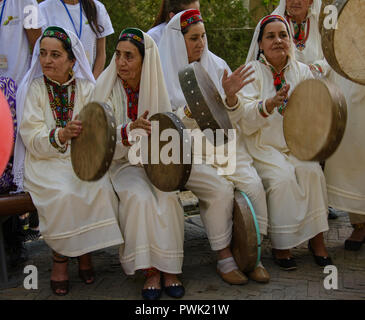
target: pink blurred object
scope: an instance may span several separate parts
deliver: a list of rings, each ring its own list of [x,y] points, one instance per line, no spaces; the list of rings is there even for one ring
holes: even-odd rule
[[[0,174],[1,176],[8,162],[12,151],[13,145],[13,122],[9,106],[2,92],[0,90]]]

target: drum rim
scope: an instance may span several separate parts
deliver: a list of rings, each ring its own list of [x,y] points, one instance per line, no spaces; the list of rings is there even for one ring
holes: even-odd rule
[[[107,141],[109,141],[110,146],[112,150],[108,150],[111,152],[105,152],[103,159],[98,167],[96,171],[93,175],[86,179],[80,175],[80,171],[76,170],[74,162],[75,152],[72,146],[75,139],[71,139],[71,161],[73,169],[75,174],[80,180],[92,182],[101,179],[106,173],[109,169],[113,159],[115,151],[116,145],[116,123],[115,116],[112,109],[108,104],[96,101],[91,101],[82,108],[79,114],[84,111],[86,107],[91,108],[91,105],[97,105],[103,112],[103,118],[106,124],[107,124],[106,128]],[[105,170],[102,170],[104,166]]]
[[[195,61],[189,64],[179,71],[179,82],[186,101],[189,105],[192,114],[194,119],[197,123],[201,131],[204,133],[204,130],[211,129],[214,133],[218,130],[223,129],[224,131],[224,143],[227,143],[229,139],[228,136],[228,130],[233,129],[233,126],[227,111],[225,108],[224,103],[220,94],[214,83],[207,72],[201,64],[201,63]],[[214,88],[218,99],[222,100],[222,109],[222,115],[224,114],[225,119],[227,126],[224,126],[224,123],[221,122],[212,111],[208,104],[201,88],[198,82],[197,71],[202,72]],[[205,119],[201,119],[201,114],[197,113],[200,112],[195,108],[195,104],[189,104],[189,103],[193,98],[193,93],[195,97],[194,100],[198,100],[203,102],[203,105],[209,112],[210,119],[208,124]],[[188,90],[186,83],[187,83],[197,90],[192,93],[189,95]],[[210,141],[215,145],[216,145],[216,141]],[[218,106],[220,104],[217,102]]]
[[[173,192],[179,190],[181,190],[186,184],[190,177],[191,172],[192,170],[193,154],[191,151],[191,162],[186,164],[182,163],[184,173],[185,173],[182,180],[180,181],[178,186],[172,190],[168,190],[162,186],[157,184],[151,180],[148,171],[150,164],[143,164],[143,167],[146,173],[146,174],[153,185],[160,190],[164,192]],[[177,129],[179,133],[180,139],[180,145],[184,142],[183,138],[184,140],[183,133],[186,128],[182,120],[172,112],[159,112],[161,113],[156,113],[152,115],[149,119],[150,121],[154,116],[159,115],[163,115],[168,117],[171,122],[175,124],[175,129]],[[180,123],[181,127],[176,127],[176,122]]]
[[[365,85],[365,79],[361,80],[362,79],[356,79],[347,74],[341,67],[337,58],[336,51],[334,47],[334,41],[336,29],[326,29],[323,25],[324,17],[322,21],[322,26],[319,26],[321,37],[321,45],[323,50],[323,54],[327,61],[332,61],[333,65],[331,64],[332,69],[339,74],[349,80],[356,83],[361,85]],[[322,3],[320,15],[324,15],[323,11],[325,6],[331,4],[336,6],[337,10],[337,17],[341,17],[340,16],[343,10],[348,2],[348,0],[336,0],[332,1],[327,2],[323,1]]]
[[[331,122],[327,137],[326,138],[325,143],[315,154],[308,158],[299,156],[294,151],[294,154],[292,150],[291,143],[288,143],[287,134],[287,118],[284,112],[283,126],[284,138],[290,152],[298,159],[304,161],[323,161],[330,157],[336,150],[340,144],[343,137],[346,126],[347,116],[347,108],[346,101],[342,93],[333,82],[327,79],[306,79],[299,83],[294,89],[291,95],[303,84],[309,82],[316,82],[320,81],[322,86],[326,89],[328,96],[331,97],[331,101],[330,105],[331,111]],[[339,102],[341,103],[336,103],[335,101],[336,94]],[[290,99],[287,106],[290,107]],[[335,135],[330,136],[334,131]],[[339,114],[343,116],[343,119],[339,116]],[[335,141],[339,141],[336,146]]]

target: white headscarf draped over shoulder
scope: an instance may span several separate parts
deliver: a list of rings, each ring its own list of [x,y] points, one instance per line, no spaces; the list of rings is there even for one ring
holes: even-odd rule
[[[159,43],[159,47],[162,66],[166,81],[168,92],[173,109],[183,106],[187,104],[180,85],[178,75],[179,71],[189,64],[187,52],[184,37],[181,31],[181,17],[184,13],[193,10],[191,9],[176,14],[170,21],[166,27]],[[230,73],[232,72],[226,62],[209,51],[207,40],[200,62],[211,78],[221,95],[223,95],[224,91],[221,84],[221,80],[225,69]]]
[[[167,112],[172,112],[161,65],[159,51],[153,39],[149,35],[138,29],[143,35],[144,41],[145,53],[142,68],[138,104],[138,117],[142,115],[146,110],[149,110],[149,117],[156,113]],[[117,73],[117,68],[115,60],[116,55],[115,52],[109,65],[97,79],[96,86],[94,93],[94,100],[105,103],[108,99],[115,85],[118,76]]]
[[[39,37],[35,45],[30,68],[21,82],[16,96],[17,104],[16,115],[18,124],[16,141],[14,151],[14,163],[13,168],[14,182],[17,186],[17,192],[23,192],[23,187],[24,164],[25,154],[25,148],[19,130],[22,119],[26,97],[28,92],[29,87],[33,80],[42,76],[43,74],[39,59],[40,51],[40,42],[42,37]],[[95,84],[95,80],[84,50],[82,44],[76,35],[71,31],[62,29],[70,39],[73,53],[76,58],[76,62],[73,68],[75,79],[85,79]],[[44,31],[45,32],[49,29],[55,27],[51,26]]]
[[[260,29],[262,21],[268,18],[273,15],[270,15],[263,17],[258,23],[255,30],[251,43],[248,54],[246,60],[246,64],[250,62],[251,61],[257,60],[257,56],[259,51],[259,45],[258,40],[260,32]],[[289,30],[290,44],[289,52],[289,56],[291,60],[295,60],[294,47],[294,46],[290,32],[290,29],[288,24],[284,17],[280,15],[276,15],[281,18],[282,22],[286,24],[287,30]]]

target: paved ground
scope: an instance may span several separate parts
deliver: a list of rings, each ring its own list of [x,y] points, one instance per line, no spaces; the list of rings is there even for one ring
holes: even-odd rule
[[[186,289],[185,299],[197,300],[202,299],[256,299],[260,300],[283,299],[287,300],[310,299],[316,300],[323,299],[365,299],[365,246],[358,252],[348,252],[343,249],[343,243],[352,231],[346,213],[340,213],[340,217],[336,220],[330,220],[330,230],[325,236],[330,255],[338,269],[338,290],[325,290],[323,283],[326,275],[315,263],[305,244],[295,248],[293,252],[298,264],[298,270],[289,272],[282,271],[272,262],[270,241],[265,238],[263,246],[263,262],[271,276],[270,284],[259,284],[252,281],[243,286],[232,286],[225,283],[217,276],[215,269],[216,265],[215,256],[210,247],[200,220],[199,216],[187,217],[185,225],[185,255],[182,279]],[[69,268],[71,284],[71,290],[69,295],[65,297],[57,297],[52,294],[49,285],[51,262],[50,250],[42,240],[26,243],[30,253],[30,259],[27,264],[35,265],[38,269],[38,290],[26,290],[23,286],[23,280],[25,276],[22,269],[12,270],[13,277],[21,283],[14,288],[0,290],[0,299],[24,299],[28,300],[59,299],[140,299],[140,293],[144,280],[141,274],[131,277],[125,276],[119,264],[117,246],[93,253],[97,281],[93,285],[85,286],[77,276],[77,262],[72,260]],[[165,294],[162,299],[170,299]]]

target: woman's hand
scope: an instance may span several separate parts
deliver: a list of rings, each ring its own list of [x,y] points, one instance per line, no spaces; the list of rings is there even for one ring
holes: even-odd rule
[[[246,67],[246,65],[242,65],[238,68],[229,76],[227,70],[225,70],[223,75],[222,82],[222,86],[225,92],[226,96],[226,102],[229,107],[232,107],[237,104],[238,100],[236,93],[242,89],[246,85],[250,83],[255,80],[254,78],[247,80],[254,72],[251,66]]]
[[[64,144],[70,139],[78,137],[82,131],[82,125],[81,121],[77,120],[72,120],[67,123],[66,127],[59,130],[58,135],[59,141],[62,143],[60,144]]]
[[[266,108],[267,112],[271,114],[275,107],[278,107],[284,104],[284,99],[285,101],[288,97],[288,92],[290,88],[290,84],[286,84],[279,90],[273,98],[270,98],[266,100]]]
[[[142,129],[146,131],[149,136],[151,133],[151,124],[149,120],[147,120],[147,117],[149,113],[148,109],[147,111],[145,111],[143,115],[139,117],[136,121],[132,122],[130,126],[130,131],[131,131],[135,129]]]

